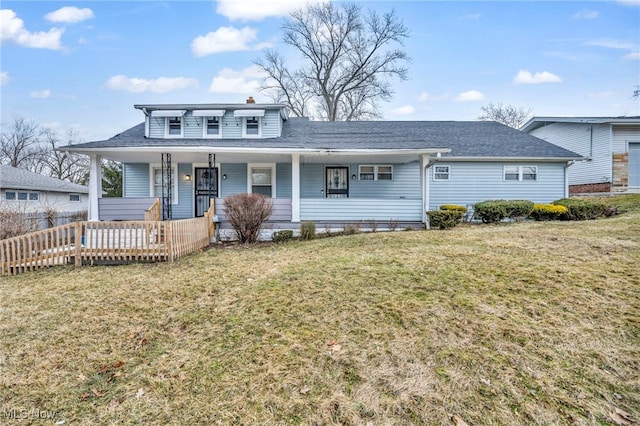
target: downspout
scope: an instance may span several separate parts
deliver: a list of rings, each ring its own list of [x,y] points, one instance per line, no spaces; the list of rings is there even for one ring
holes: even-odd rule
[[[589,159],[592,159],[593,157],[593,125],[590,125],[589,129],[590,131],[590,148]]]
[[[150,128],[150,115],[146,108],[143,108],[142,110],[145,116],[145,123],[144,136],[145,138],[149,138]]]
[[[564,170],[564,184],[565,188],[564,193],[564,198],[569,198],[569,183],[568,172],[568,168],[576,162],[572,160],[566,163]]]

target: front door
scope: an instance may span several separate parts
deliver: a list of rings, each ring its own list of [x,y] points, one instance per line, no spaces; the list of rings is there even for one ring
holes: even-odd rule
[[[634,188],[640,188],[640,143],[629,143],[628,169],[628,183],[629,187]]]
[[[348,178],[349,172],[349,167],[326,167],[325,190],[325,194],[326,198],[348,198],[349,194],[349,182]]]
[[[204,168],[195,168],[194,172],[195,176],[194,186],[195,190],[195,217],[202,217],[209,208],[210,204],[210,198],[217,197],[218,195],[218,173],[217,168],[213,167],[210,169],[206,167]]]

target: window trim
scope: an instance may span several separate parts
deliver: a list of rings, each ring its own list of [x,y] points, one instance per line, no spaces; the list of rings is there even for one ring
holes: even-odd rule
[[[77,193],[69,193],[69,202],[73,202],[73,203],[77,202],[81,202],[81,194]],[[74,200],[71,198],[75,196],[77,196],[78,199],[76,200]]]
[[[40,202],[40,191],[36,191],[14,190],[5,190],[5,195],[4,199],[7,201],[14,202],[14,201],[19,202]],[[7,198],[8,193],[14,194],[14,199]],[[20,199],[21,195],[25,197],[24,199]]]
[[[433,181],[450,181],[451,173],[451,166],[449,165],[437,164],[433,166]],[[437,167],[446,168],[446,172],[438,172]],[[446,178],[442,177],[438,177],[438,175],[446,175]]]
[[[165,117],[165,138],[180,138],[184,137],[184,116],[173,116],[169,117]],[[171,119],[176,119],[176,118],[180,120],[180,134],[178,135],[174,135],[170,134],[170,126],[169,124]]]
[[[389,182],[394,180],[394,166],[390,164],[362,164],[358,166],[358,181],[389,181]],[[380,174],[388,174],[388,172],[380,172],[379,167],[389,167],[390,171],[391,179],[379,179]],[[364,167],[373,167],[373,172],[363,172],[362,169]],[[373,173],[373,179],[363,179],[361,175],[369,175]]]
[[[13,190],[5,190],[5,200],[8,201],[17,201],[17,191]],[[12,198],[8,198],[8,194],[10,193],[14,195],[13,196]]]
[[[277,193],[276,190],[276,163],[247,163],[247,193],[251,194],[253,186],[252,177],[252,168],[271,168],[271,198],[276,198]]]
[[[539,182],[539,169],[537,165],[520,165],[505,164],[503,167],[503,182]],[[507,179],[507,168],[517,169],[517,179]],[[530,173],[524,173],[525,168],[533,168],[535,172],[534,176],[536,177],[533,179],[524,179],[524,174],[528,175]],[[514,170],[508,174],[511,175],[515,175]]]
[[[203,116],[202,119],[203,134],[203,138],[222,138],[222,117],[220,116]],[[207,133],[208,129],[208,120],[213,118],[218,120],[218,134],[209,134]]]
[[[262,136],[262,118],[264,117],[256,116],[252,116],[248,117],[243,117],[242,120],[242,134],[243,138],[261,138]],[[247,134],[247,119],[249,119],[250,118],[256,118],[258,122],[258,133],[254,135],[255,134]]]
[[[149,165],[149,182],[150,186],[149,193],[151,197],[160,198],[163,196],[161,194],[155,195],[155,170],[162,170],[162,165],[158,163],[154,163]],[[177,165],[172,164],[171,168],[172,182],[172,205],[177,205],[179,202],[178,192],[179,190],[177,169]]]

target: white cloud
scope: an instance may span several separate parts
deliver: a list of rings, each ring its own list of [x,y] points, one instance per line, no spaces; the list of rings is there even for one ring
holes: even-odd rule
[[[260,80],[266,76],[259,67],[253,65],[239,71],[235,71],[229,68],[225,68],[220,71],[217,76],[213,77],[209,90],[210,93],[223,93],[228,94],[232,93],[253,94],[259,92]]]
[[[572,18],[575,19],[584,20],[588,20],[595,19],[599,17],[599,13],[598,11],[588,10],[580,10],[574,14]]]
[[[470,91],[463,92],[458,95],[455,99],[456,102],[461,102],[480,101],[485,99],[485,95],[481,92],[476,90],[468,90]]]
[[[33,98],[42,99],[49,98],[51,95],[51,90],[47,89],[46,90],[36,91],[34,91],[30,92],[30,97]]]
[[[42,48],[56,50],[61,49],[61,39],[64,29],[52,28],[46,32],[42,31],[33,33],[25,29],[23,20],[18,18],[14,11],[7,9],[2,9],[0,12],[0,41],[11,41],[21,46],[31,48]]]
[[[636,46],[635,44],[628,42],[615,39],[607,38],[595,40],[584,43],[587,45],[602,47],[607,48],[616,49],[633,50]]]
[[[588,94],[588,95],[590,98],[599,99],[607,99],[612,97],[613,96],[613,92],[609,91],[604,91],[602,92],[593,92]]]
[[[554,74],[547,71],[538,72],[533,75],[530,71],[524,70],[519,70],[519,71],[512,81],[517,84],[532,84],[551,83],[555,83],[563,81],[560,77]]]
[[[8,72],[4,71],[2,72],[0,72],[0,85],[4,85],[8,83],[9,81],[9,76]]]
[[[287,15],[290,12],[304,6],[306,2],[299,0],[245,0],[241,1],[235,0],[217,0],[217,4],[216,12],[226,17],[232,21],[236,20],[247,21],[260,21],[267,17],[278,17]]]
[[[399,107],[392,110],[391,112],[398,115],[411,115],[415,113],[415,108],[411,105],[404,105],[406,106]]]
[[[94,18],[94,14],[92,10],[88,8],[83,8],[81,9],[76,7],[66,6],[68,7],[63,7],[53,12],[48,13],[44,18],[52,22],[75,23]]]
[[[434,94],[426,92],[421,92],[416,98],[416,100],[420,102],[435,101],[445,100],[445,99],[449,98],[449,94],[447,93],[439,94]]]
[[[147,92],[148,91],[156,93],[164,93],[175,90],[183,89],[188,87],[197,86],[197,80],[192,78],[180,77],[161,77],[156,79],[130,78],[125,75],[117,75],[107,80],[107,87],[116,90],[123,90],[135,93]]]
[[[640,60],[640,52],[632,52],[628,54],[624,56],[623,55],[623,59],[637,60]]]
[[[481,18],[481,14],[479,13],[473,13],[465,15],[461,18],[464,20],[477,20]]]
[[[251,49],[248,43],[255,42],[257,30],[249,27],[238,29],[231,27],[221,27],[214,31],[202,36],[196,37],[192,42],[191,47],[193,55],[197,57],[201,57],[212,54],[228,51],[242,51]]]

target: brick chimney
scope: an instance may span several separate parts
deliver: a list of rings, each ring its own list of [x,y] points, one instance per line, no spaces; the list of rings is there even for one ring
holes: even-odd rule
[[[254,104],[256,103],[253,97],[251,96],[250,95],[246,101],[247,104]]]

